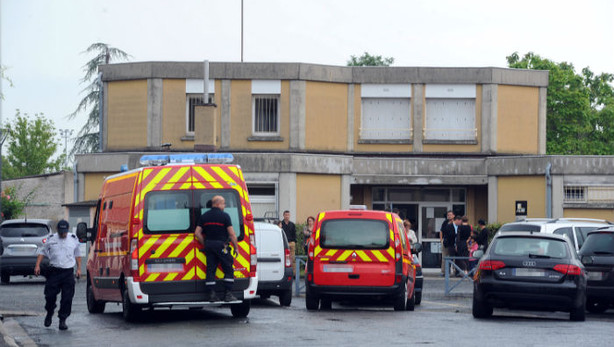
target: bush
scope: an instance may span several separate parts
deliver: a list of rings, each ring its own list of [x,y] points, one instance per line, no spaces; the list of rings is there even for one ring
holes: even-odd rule
[[[26,203],[17,199],[16,188],[14,187],[8,187],[2,191],[1,195],[2,209],[0,218],[3,220],[14,219],[21,215],[25,207]]]

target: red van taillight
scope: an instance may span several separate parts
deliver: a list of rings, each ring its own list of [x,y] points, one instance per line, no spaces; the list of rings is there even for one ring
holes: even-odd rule
[[[249,237],[250,243],[250,277],[254,277],[256,276],[257,266],[257,259],[255,243],[255,236],[252,232]]]
[[[563,274],[570,275],[582,275],[583,272],[581,268],[575,265],[565,264],[559,264],[553,267],[554,270]]]
[[[285,250],[285,267],[291,267],[292,264],[291,263],[290,250],[291,249],[287,248]]]
[[[400,260],[402,255],[402,250],[401,243],[399,239],[395,237],[395,253],[396,260]]]
[[[133,271],[133,275],[134,277],[138,276],[138,254],[137,239],[132,239],[130,244],[131,264],[131,271]]]
[[[486,260],[479,263],[479,270],[488,270],[492,271],[500,269],[505,267],[506,266],[504,262],[502,261],[490,260]]]
[[[311,238],[310,236],[308,247],[308,256],[309,260],[313,260],[314,258],[314,248],[315,244],[313,236]]]

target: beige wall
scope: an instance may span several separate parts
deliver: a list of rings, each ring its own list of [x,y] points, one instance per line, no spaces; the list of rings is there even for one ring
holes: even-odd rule
[[[231,80],[231,140],[230,147],[233,149],[251,149],[274,150],[289,149],[289,129],[290,85],[289,81],[282,81],[281,85],[280,106],[280,136],[283,137],[283,141],[248,141],[248,138],[252,136],[252,105],[251,80]]]
[[[315,217],[320,211],[332,210],[341,208],[341,176],[335,175],[299,174],[297,174],[296,183],[296,198],[297,210],[296,223],[304,223],[307,217],[311,215]]]
[[[163,82],[163,98],[162,105],[163,109],[162,130],[162,143],[172,143],[172,150],[183,149],[188,150],[193,149],[194,144],[193,141],[183,141],[180,139],[186,135],[187,123],[186,96],[186,79],[165,79]]]
[[[347,150],[347,113],[348,107],[347,96],[348,92],[346,84],[314,82],[306,82],[305,141],[305,146],[307,150],[317,150],[338,151],[342,152]]]
[[[578,209],[566,208],[563,213],[565,218],[585,218],[606,219],[604,220],[614,221],[614,209]]]
[[[497,191],[498,201],[498,220],[489,222],[499,222],[504,223],[516,220],[515,211],[515,201],[527,201],[528,209],[527,214],[527,218],[545,218],[545,192],[546,188],[544,176],[517,176],[515,177],[498,177],[498,187]]]
[[[118,81],[108,83],[108,99],[107,112],[108,130],[106,134],[107,138],[107,150],[114,150],[139,149],[147,147],[147,80],[136,80],[134,81]]]
[[[498,88],[497,123],[497,152],[502,153],[538,154],[539,149],[538,138],[538,120],[539,98],[539,88],[501,85]]]
[[[105,173],[89,173],[85,175],[84,192],[84,200],[98,200],[102,187],[104,181],[107,177],[118,173],[116,172],[109,172]]]

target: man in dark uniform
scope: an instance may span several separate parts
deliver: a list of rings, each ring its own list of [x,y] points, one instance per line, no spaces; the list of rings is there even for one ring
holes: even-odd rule
[[[452,223],[448,224],[444,227],[442,231],[443,237],[442,236],[443,242],[443,246],[446,250],[447,256],[452,257],[456,255],[456,240],[457,236],[462,220],[460,216],[454,216]],[[444,262],[444,272],[445,270],[445,261],[442,257],[442,262]]]
[[[195,236],[204,247],[207,265],[206,271],[205,294],[205,299],[211,302],[220,301],[215,292],[215,274],[218,264],[220,264],[224,273],[224,301],[228,302],[238,300],[232,293],[234,281],[233,256],[230,251],[228,241],[232,242],[234,248],[235,256],[238,249],[238,241],[231,222],[230,216],[223,211],[225,207],[225,199],[221,196],[214,196],[211,200],[211,209],[199,217],[195,231]]]
[[[76,275],[79,279],[81,272],[81,262],[80,245],[77,237],[72,233],[68,233],[69,227],[69,223],[64,220],[60,220],[57,225],[57,235],[50,236],[47,241],[38,251],[38,255],[34,271],[36,276],[40,275],[40,265],[44,257],[49,258],[50,266],[44,290],[46,302],[45,308],[47,312],[44,322],[45,327],[49,327],[52,322],[52,318],[56,305],[57,295],[61,292],[60,308],[58,312],[59,322],[59,329],[64,330],[68,329],[66,322],[67,317],[71,314],[72,299],[74,295],[75,281],[73,271],[76,263],[77,266]]]
[[[489,230],[486,226],[486,222],[482,219],[481,218],[478,222],[478,226],[479,232],[478,237],[476,240],[481,249],[485,252],[488,248]]]

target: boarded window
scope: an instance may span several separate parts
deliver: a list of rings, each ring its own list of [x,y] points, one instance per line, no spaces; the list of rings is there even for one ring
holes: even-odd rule
[[[411,125],[410,121],[411,115],[409,98],[362,98],[362,121],[360,133],[360,139],[367,140],[409,140],[411,137]]]

